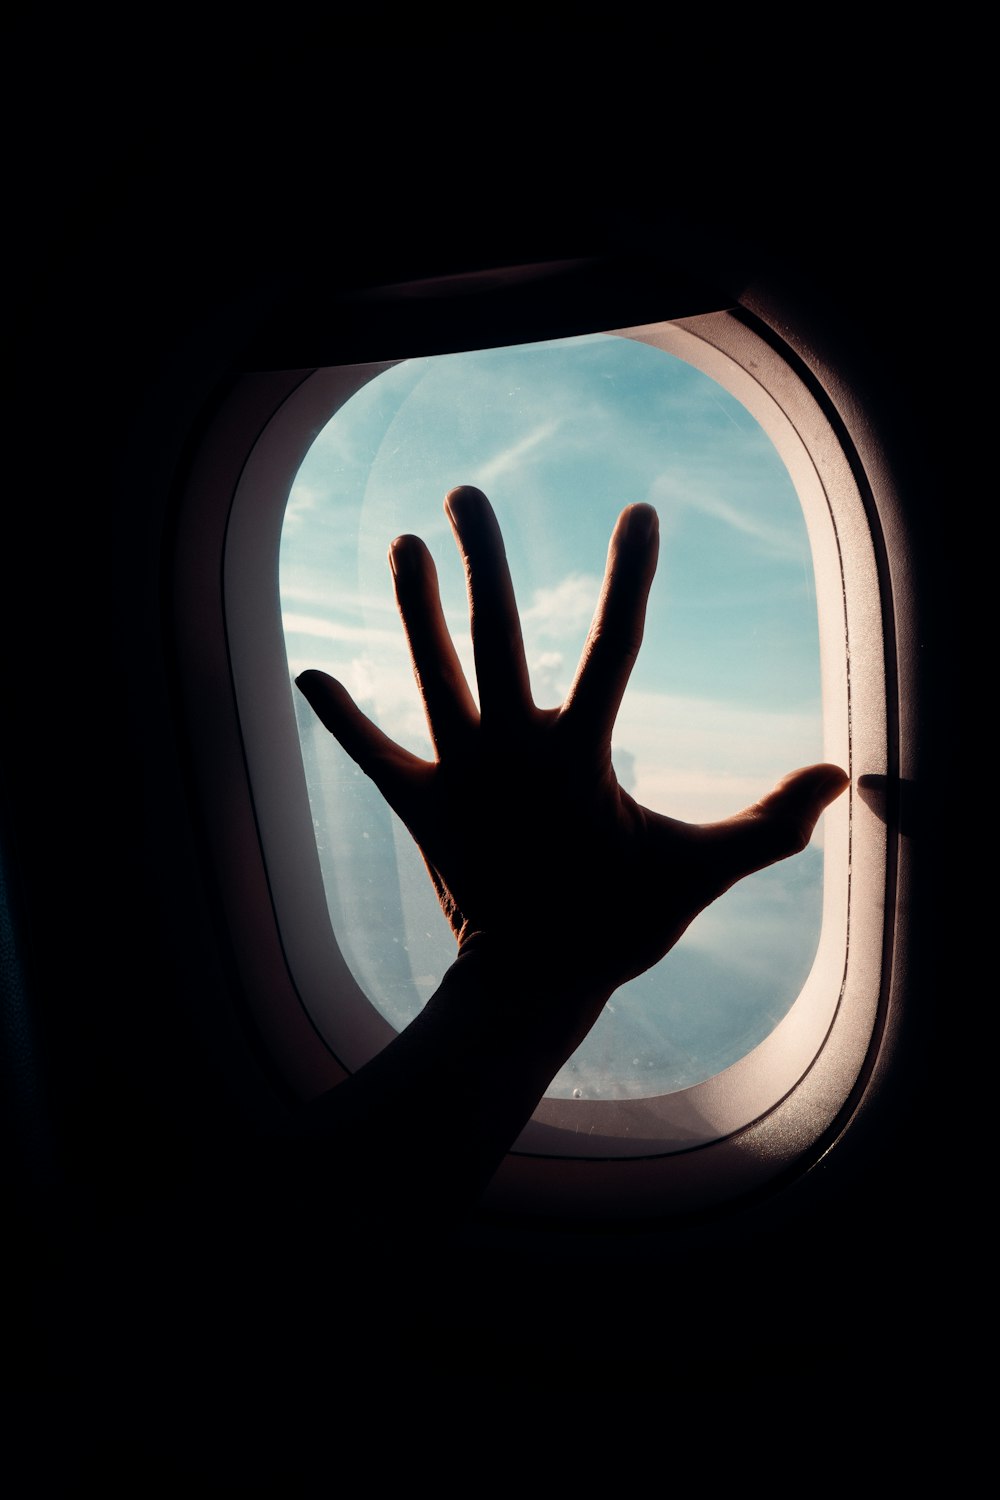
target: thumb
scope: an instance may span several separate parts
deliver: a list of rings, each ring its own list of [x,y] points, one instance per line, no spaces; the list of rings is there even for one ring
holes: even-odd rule
[[[296,679],[296,685],[325,727],[366,775],[371,778],[389,803],[404,817],[401,807],[406,805],[406,790],[427,768],[423,762],[385,735],[358,707],[346,689],[339,681],[318,670],[307,670]]]
[[[821,814],[847,787],[850,779],[841,767],[824,763],[798,769],[783,777],[769,794],[728,821],[729,851],[734,867],[732,878],[736,880],[804,850],[808,844]]]

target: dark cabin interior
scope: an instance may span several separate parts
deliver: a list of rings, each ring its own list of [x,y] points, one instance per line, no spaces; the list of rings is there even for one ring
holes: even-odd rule
[[[330,89],[305,38],[285,48],[166,45],[156,69],[114,70],[91,34],[79,69],[68,39],[46,77],[19,178],[15,447],[21,490],[8,509],[8,705],[3,738],[5,1048],[11,1320],[7,1375],[17,1396],[79,1434],[84,1474],[157,1450],[165,1475],[180,1471],[220,1416],[202,1386],[240,1392],[243,1414],[303,1403],[320,1427],[332,1419],[318,1392],[346,1368],[355,1391],[376,1373],[414,1393],[591,1391],[597,1381],[630,1391],[753,1390],[774,1380],[903,1383],[937,1391],[955,1367],[971,1215],[941,1148],[957,1107],[956,984],[942,982],[941,954],[958,885],[952,836],[955,554],[941,523],[962,501],[940,481],[951,433],[939,401],[956,370],[939,331],[957,294],[962,232],[934,119],[900,84],[899,109],[836,128],[826,101],[807,155],[795,149],[804,107],[771,67],[755,79],[748,124],[737,105],[740,68],[713,78],[735,149],[733,165],[708,146],[696,89],[655,97],[623,67],[600,99],[537,56],[504,86],[457,80],[426,47],[329,51]],[[453,1230],[404,1221],[367,1287],[337,1277],[336,1182],[322,1183],[323,1269],[291,1252],[281,1198],[259,1202],[253,1274],[241,1295],[246,1320],[268,1322],[296,1263],[317,1278],[315,1300],[297,1288],[296,1325],[273,1366],[206,1326],[204,1345],[162,1343],[162,1288],[176,1276],[176,1242],[196,1266],[207,1162],[225,1162],[290,1107],[265,1046],[242,1011],[175,710],[168,600],[177,493],[192,451],[234,371],[403,355],[412,347],[600,329],[735,304],[755,284],[775,290],[801,330],[835,348],[886,442],[911,522],[920,617],[921,783],[888,789],[887,822],[912,859],[904,1017],[887,1069],[825,1155],[757,1197],[690,1219],[607,1225],[525,1224],[475,1212]],[[274,1432],[258,1427],[246,1450],[266,1473],[298,1472]],[[434,282],[439,293],[401,303],[393,287]]]

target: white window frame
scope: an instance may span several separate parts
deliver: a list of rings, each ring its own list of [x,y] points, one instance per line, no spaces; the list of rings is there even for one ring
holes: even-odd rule
[[[891,483],[860,411],[828,370],[769,328],[764,308],[615,331],[674,353],[719,381],[745,405],[775,443],[799,492],[812,547],[819,610],[825,757],[848,768],[852,788],[826,815],[823,925],[816,960],[801,994],[775,1030],[747,1056],[706,1083],[652,1100],[544,1100],[490,1187],[487,1201],[504,1210],[541,1213],[670,1214],[697,1210],[755,1190],[820,1152],[842,1123],[885,1034],[887,934],[895,918],[896,860],[890,859],[882,804],[858,795],[858,778],[890,775],[890,703],[897,691],[883,625],[894,603],[878,550],[884,546],[883,517],[895,514]],[[288,493],[307,450],[338,407],[389,363],[247,375],[235,386],[197,455],[180,514],[176,581],[177,635],[189,721],[199,726],[194,761],[241,984],[260,1034],[295,1094],[312,1097],[373,1056],[395,1033],[360,991],[336,945],[323,889],[299,747],[281,623],[277,573],[280,532]]]

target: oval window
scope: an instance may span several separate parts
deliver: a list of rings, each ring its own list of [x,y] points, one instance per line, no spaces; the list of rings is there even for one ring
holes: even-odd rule
[[[442,508],[443,495],[458,483],[476,484],[490,496],[501,522],[520,609],[535,701],[546,708],[563,700],[599,593],[608,536],[622,506],[648,499],[661,515],[661,551],[642,650],[619,716],[612,753],[619,780],[639,801],[673,816],[701,822],[725,816],[761,796],[786,770],[824,758],[819,642],[812,552],[800,501],[785,465],[763,427],[726,388],[682,358],[634,338],[597,334],[563,341],[406,361],[379,372],[343,403],[314,439],[292,487],[281,537],[279,591],[290,673],[316,666],[339,677],[384,732],[429,758],[429,739],[392,593],[385,551],[395,535],[415,531],[429,544],[437,564],[444,608],[471,686],[475,688],[463,572]],[[823,917],[823,854],[816,842],[804,854],[744,881],[706,911],[660,965],[615,993],[590,1035],[549,1086],[550,1098],[641,1099],[687,1089],[725,1070],[767,1038],[795,1002],[814,962]],[[410,836],[296,693],[299,734],[331,925],[354,980],[386,1021],[399,1030],[420,1010],[454,957],[454,943]]]

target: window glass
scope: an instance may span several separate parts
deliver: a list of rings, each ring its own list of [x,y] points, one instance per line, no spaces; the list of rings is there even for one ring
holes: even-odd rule
[[[393,536],[416,531],[435,554],[446,616],[474,690],[463,572],[441,504],[447,489],[475,483],[491,497],[503,530],[520,609],[535,700],[543,707],[559,703],[569,686],[598,595],[610,530],[623,505],[648,499],[661,515],[660,566],[650,599],[645,642],[619,717],[612,754],[620,782],[642,802],[672,816],[701,821],[725,816],[761,796],[784,771],[822,758],[818,633],[811,553],[798,497],[774,445],[744,407],[722,386],[673,355],[625,337],[601,336],[403,362],[379,375],[342,406],[316,437],[292,489],[281,538],[280,589],[290,673],[317,666],[339,677],[380,727],[411,749],[430,756],[428,735],[393,600],[386,551]],[[795,1000],[814,960],[822,916],[822,852],[815,844],[801,856],[748,879],[707,910],[660,965],[615,993],[588,1039],[552,1082],[549,1096],[598,1098],[657,1096],[701,1082],[742,1057],[770,1032]],[[397,1028],[416,1015],[454,956],[454,944],[410,836],[296,694],[299,731],[331,921],[348,965],[374,1006]]]

